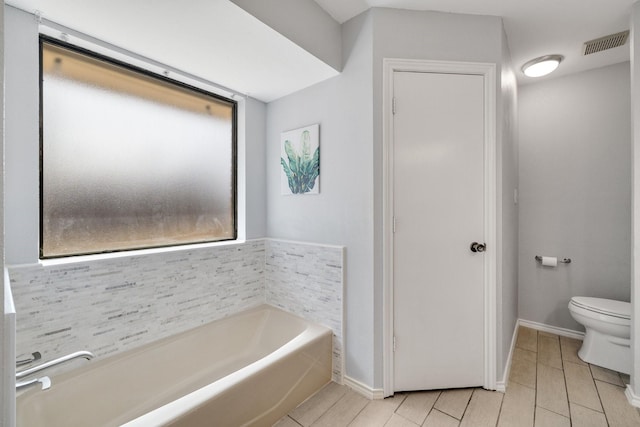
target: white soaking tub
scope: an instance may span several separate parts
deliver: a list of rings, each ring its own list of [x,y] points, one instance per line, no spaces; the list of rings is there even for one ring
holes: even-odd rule
[[[258,307],[118,355],[91,362],[80,368],[51,378],[53,386],[45,391],[36,386],[17,397],[17,426],[39,427],[158,426],[233,426],[270,426],[331,380],[332,333],[330,329],[267,305]]]

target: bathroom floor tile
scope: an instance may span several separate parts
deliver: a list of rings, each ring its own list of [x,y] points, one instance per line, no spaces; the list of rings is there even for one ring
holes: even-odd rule
[[[422,426],[425,427],[458,427],[460,424],[459,420],[441,412],[434,408],[429,414]]]
[[[300,425],[288,416],[285,416],[275,424],[274,425],[273,427],[300,427]]]
[[[543,408],[537,407],[535,414],[535,427],[571,427],[571,423],[569,418],[547,410]]]
[[[385,425],[385,427],[417,427],[418,425],[407,419],[397,414],[393,414],[391,418]]]
[[[466,410],[460,425],[462,427],[483,427],[481,426],[491,427],[496,426],[498,419],[503,399],[503,395],[498,393],[481,389],[475,389]]]
[[[462,417],[473,392],[473,389],[453,389],[442,391],[434,406],[437,409],[458,419],[462,419]]]
[[[620,387],[604,382],[596,380],[595,383],[607,418],[610,426],[640,426],[640,415],[636,409],[629,404],[624,393],[624,388]]]
[[[347,387],[339,385],[335,382],[331,382],[313,396],[300,405],[290,413],[291,418],[304,427],[310,426],[314,422],[345,395],[348,390]]]
[[[592,375],[595,380],[598,380],[622,387],[626,386],[622,380],[621,376],[618,372],[605,368],[594,365],[589,365]]]
[[[536,393],[534,389],[515,383],[509,382],[506,392],[504,396],[499,420],[498,427],[533,427],[534,419]]]
[[[419,425],[422,424],[434,405],[440,395],[441,391],[428,391],[426,392],[414,392],[409,394],[396,411],[400,415],[409,420]]]
[[[582,345],[582,341],[581,340],[565,337],[560,337],[561,350],[563,362],[568,362],[587,366],[585,365],[589,365],[578,357],[578,351]]]
[[[538,335],[536,330],[520,326],[518,330],[517,338],[516,343],[516,347],[535,352],[537,351],[537,339]]]
[[[574,427],[608,427],[608,423],[604,414],[600,412],[572,403],[570,404],[571,421]]]
[[[564,371],[568,398],[570,402],[598,411],[602,412],[602,407],[600,401],[591,372],[588,366],[566,362],[564,366]]]
[[[318,418],[318,420],[311,425],[314,427],[340,427],[349,425],[370,401],[359,394],[349,389],[340,400],[328,410]]]
[[[494,426],[499,427],[640,427],[640,411],[629,404],[623,392],[630,376],[582,362],[576,355],[581,341],[520,327],[511,362],[509,381],[505,393],[488,391],[481,388],[473,388],[396,393],[392,398],[370,401],[344,386],[332,382],[277,423],[275,427],[343,426],[364,427],[470,427]]]
[[[379,400],[370,401],[361,412],[360,412],[349,426],[352,427],[369,427],[384,426],[394,413],[407,397],[405,394],[397,394],[394,396]]]
[[[562,361],[559,337],[548,334],[543,335],[539,334],[538,341],[537,362],[557,369],[562,369]]]
[[[536,353],[516,348],[513,355],[511,367],[509,375],[509,384],[516,383],[532,388],[536,388],[536,372],[537,366],[536,361]]]
[[[537,368],[537,398],[536,402],[537,406],[567,417],[569,417],[569,410],[564,375],[562,370],[551,367],[538,363]]]

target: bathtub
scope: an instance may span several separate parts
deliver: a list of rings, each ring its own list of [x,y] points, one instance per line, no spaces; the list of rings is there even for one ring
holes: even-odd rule
[[[17,426],[80,427],[115,426],[137,427],[146,426],[270,426],[331,380],[332,333],[330,329],[267,305],[258,307],[165,339],[113,356],[89,362],[83,367],[51,377],[52,385],[48,391],[35,386],[17,397]]]

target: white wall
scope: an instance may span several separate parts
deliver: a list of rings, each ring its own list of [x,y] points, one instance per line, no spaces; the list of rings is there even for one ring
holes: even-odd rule
[[[640,303],[639,299],[640,293],[640,2],[636,2],[633,6],[630,22],[631,26],[630,48],[631,98],[631,117],[632,137],[631,141],[632,183],[632,241],[630,245],[632,259],[631,264],[631,299],[632,305],[631,346],[633,364],[631,374],[631,383],[629,391],[636,399],[640,398]]]
[[[272,237],[346,246],[345,318],[345,349],[346,375],[369,385],[373,385],[373,325],[374,321],[373,302],[373,192],[372,93],[371,66],[372,34],[370,13],[365,13],[344,24],[343,35],[344,68],[341,75],[268,104],[267,109],[267,235]],[[320,195],[280,195],[280,132],[315,123],[320,123]]]
[[[520,162],[519,315],[523,319],[576,330],[582,329],[570,316],[567,305],[571,297],[581,295],[630,301],[631,198],[630,105],[630,79],[628,62],[524,86],[519,91]],[[534,255],[547,255],[572,258],[572,263],[554,268],[543,268],[534,259]]]

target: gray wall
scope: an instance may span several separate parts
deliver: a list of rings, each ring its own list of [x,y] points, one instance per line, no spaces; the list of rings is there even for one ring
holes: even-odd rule
[[[267,107],[267,236],[281,238],[291,238],[346,246],[346,348],[346,375],[375,390],[383,387],[382,235],[382,155],[382,61],[384,57],[486,62],[498,64],[498,76],[501,72],[500,65],[508,50],[503,38],[502,24],[500,18],[373,8],[343,25],[344,72],[338,77],[270,103]],[[321,193],[316,196],[283,196],[279,194],[280,158],[280,132],[313,123],[321,123]],[[498,86],[498,104],[505,104],[498,113],[500,143],[508,147],[499,169],[506,165],[505,180],[509,181],[504,190],[510,201],[517,181],[516,146],[514,142],[515,89],[512,81],[503,88]],[[503,347],[508,350],[515,323],[516,302],[515,293],[517,267],[514,254],[501,266],[509,285],[499,288],[500,298],[505,295],[504,327],[509,344],[502,345],[502,336],[498,336],[498,373],[502,373]],[[517,238],[516,207],[504,205],[504,238],[511,255]]]
[[[266,1],[244,0],[231,0],[231,1],[298,45],[329,65],[336,70],[340,71],[342,67],[341,40],[341,26],[313,0],[272,0]]]
[[[265,136],[266,132],[266,105],[262,102],[248,97],[245,104],[245,122],[243,127],[245,132],[245,172],[242,177],[245,181],[245,203],[246,239],[254,239],[266,236],[266,183],[264,177],[266,173],[266,164],[265,160],[266,152]]]
[[[374,321],[373,302],[373,206],[372,79],[372,34],[370,13],[365,13],[344,24],[343,29],[344,68],[341,75],[268,104],[267,109],[267,236],[346,246],[345,317],[345,358],[347,375],[370,386],[373,382],[373,326]],[[281,168],[280,163],[280,132],[315,123],[320,123],[320,194],[281,196],[280,191]]]
[[[631,17],[631,34],[630,45],[631,53],[630,57],[631,61],[630,67],[631,79],[631,116],[632,138],[631,144],[632,150],[632,232],[633,238],[631,244],[631,277],[632,281],[631,290],[632,309],[631,344],[633,363],[631,374],[631,391],[637,399],[640,395],[640,303],[638,299],[640,295],[640,1],[633,5]]]
[[[373,103],[374,113],[374,144],[375,256],[374,260],[375,292],[374,324],[376,341],[374,346],[375,362],[375,386],[380,387],[383,381],[382,338],[382,187],[382,59],[389,58],[442,60],[493,63],[497,64],[497,75],[502,80],[504,74],[508,74],[510,61],[501,19],[497,17],[454,14],[378,8],[372,10],[374,21]],[[498,81],[497,92],[498,186],[498,256],[503,250],[503,245],[511,254],[517,238],[517,211],[510,203],[512,191],[517,184],[517,166],[514,159],[517,148],[514,144],[514,130],[512,117],[515,113],[515,90],[513,82],[502,84]],[[505,258],[498,263],[497,292],[497,376],[501,376],[515,324],[516,301],[514,297],[516,285],[517,266],[515,257],[505,251]],[[508,196],[504,209],[500,195],[503,191]],[[504,60],[507,68],[506,72],[501,66]],[[503,343],[503,335],[508,338],[508,343]],[[502,146],[506,154],[501,154]]]
[[[4,370],[8,363],[13,364],[14,349],[6,344],[12,340],[7,335],[7,331],[8,325],[4,323],[6,318],[5,307],[5,286],[9,285],[4,283],[4,273],[0,281],[2,291],[0,293],[0,307],[2,307],[2,316],[0,316],[0,342],[2,346],[0,353],[0,369]],[[14,388],[14,380],[12,370],[10,379],[6,373],[0,374],[0,415],[0,427],[11,427],[9,423],[12,421],[10,418],[13,411],[12,393],[8,391]],[[4,99],[4,47],[5,43],[4,10],[4,1],[0,6],[0,99]],[[0,117],[3,118],[0,122],[0,146],[4,154],[4,102],[0,107]],[[0,196],[4,194],[4,155],[2,155],[3,160],[0,164]],[[4,250],[4,237],[0,241],[0,270],[4,272],[5,259]],[[4,230],[4,207],[0,208],[0,229]]]
[[[518,206],[514,198],[514,193],[518,188],[518,126],[517,83],[506,39],[506,35],[503,30],[502,39],[501,95],[502,101],[498,106],[499,114],[498,162],[500,166],[498,170],[498,234],[499,250],[498,254],[497,325],[498,346],[497,353],[497,377],[502,378],[510,350],[518,316],[518,227],[519,215]]]
[[[39,92],[38,26],[36,20],[32,15],[7,5],[5,12],[5,79],[6,83],[5,102],[5,189],[4,198],[5,228],[5,242],[7,263],[25,262],[37,262],[39,239]]]
[[[582,329],[571,317],[566,306],[572,296],[602,297],[630,301],[631,196],[630,107],[630,86],[629,63],[620,64],[520,87],[519,96],[520,164],[519,318],[574,330]],[[535,255],[570,257],[573,263],[555,268],[543,267],[533,260]]]

